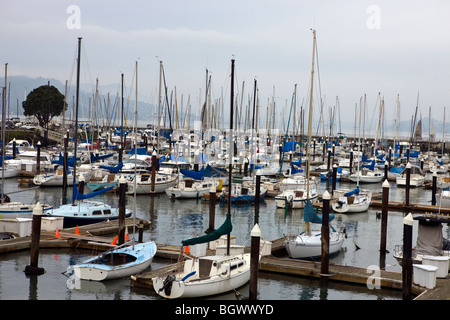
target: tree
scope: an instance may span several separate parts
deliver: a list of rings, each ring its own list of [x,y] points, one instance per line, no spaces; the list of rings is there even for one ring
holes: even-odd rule
[[[64,95],[60,93],[56,87],[48,85],[43,85],[29,92],[26,100],[22,104],[24,111],[24,116],[35,116],[38,120],[40,126],[45,127],[50,121],[53,117],[61,115],[61,113],[67,109],[67,105],[64,101]]]

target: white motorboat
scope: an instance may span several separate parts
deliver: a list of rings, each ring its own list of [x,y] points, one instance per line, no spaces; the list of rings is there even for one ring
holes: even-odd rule
[[[55,172],[51,173],[37,174],[33,179],[33,184],[43,187],[59,187],[63,186],[64,176],[63,169],[57,169]],[[92,172],[83,172],[77,171],[76,176],[76,183],[78,184],[80,180],[81,175],[83,175],[85,183],[89,181],[92,175]],[[73,175],[72,171],[69,171],[66,176],[67,186],[73,186]]]
[[[278,208],[285,208],[287,203],[287,207],[295,209],[300,208],[304,208],[307,199],[309,198],[311,202],[316,203],[319,199],[319,195],[316,188],[310,188],[309,193],[309,197],[307,197],[306,192],[306,188],[299,189],[291,190],[286,190],[281,193],[275,197],[275,203]]]
[[[8,166],[14,167],[22,171],[30,172],[34,172],[36,170],[37,160],[37,151],[25,151],[17,156],[15,159],[8,159],[3,162]],[[52,156],[48,153],[41,150],[40,155],[40,165],[41,169],[46,168],[46,167],[50,168],[52,164]]]
[[[79,279],[86,280],[101,281],[120,278],[125,278],[143,271],[149,267],[157,250],[155,242],[149,241],[150,242],[138,243],[126,243],[123,245],[112,249],[97,256],[93,257],[73,266],[74,273]]]
[[[407,178],[406,170],[408,169],[408,166],[410,166],[410,187],[419,187],[423,186],[425,179],[425,175],[419,166],[415,165],[408,164],[402,172],[396,179],[396,182],[397,186],[406,186],[406,182]]]
[[[333,195],[339,199],[331,203],[331,207],[335,212],[340,213],[354,213],[363,212],[367,211],[369,207],[371,202],[372,192],[369,190],[360,190],[358,186],[355,190],[345,189],[338,189],[333,191]]]
[[[209,194],[212,187],[215,191],[219,184],[218,180],[210,180],[198,181],[190,179],[183,179],[175,186],[165,189],[166,194],[170,197],[177,198],[200,198],[204,194]]]
[[[370,170],[366,168],[362,168],[364,169],[357,171],[353,173],[349,176],[349,180],[353,182],[366,183],[378,183],[382,181],[384,177],[384,172],[380,171],[376,169],[374,170]]]
[[[126,193],[129,194],[143,194],[160,193],[164,193],[166,189],[176,185],[178,182],[178,175],[172,175],[155,173],[155,178],[154,191],[152,191],[152,174],[146,173],[139,173],[134,175],[130,175],[128,181],[127,180],[128,186]]]
[[[33,210],[36,204],[25,204],[21,202],[5,202],[2,204],[0,204],[0,219],[28,218],[31,218]],[[53,209],[53,207],[49,205],[45,204],[40,204],[42,207],[44,215]]]

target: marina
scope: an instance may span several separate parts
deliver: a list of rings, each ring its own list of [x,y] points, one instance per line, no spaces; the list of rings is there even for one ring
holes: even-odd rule
[[[412,84],[391,75],[396,70],[384,70],[387,61],[363,51],[354,55],[354,44],[366,51],[376,35],[393,27],[380,18],[380,7],[373,5],[364,10],[370,15],[365,25],[372,35],[354,33],[348,42],[336,43],[337,35],[322,29],[323,20],[307,29],[308,36],[299,31],[289,48],[275,55],[283,85],[266,83],[267,72],[276,83],[271,63],[259,64],[260,71],[248,69],[253,63],[257,66],[261,57],[243,55],[238,48],[262,46],[261,55],[276,49],[283,39],[261,26],[249,34],[243,29],[227,30],[201,24],[187,30],[183,24],[137,28],[140,48],[158,47],[162,37],[153,37],[164,30],[167,39],[184,29],[183,41],[177,47],[178,63],[183,55],[204,45],[193,40],[200,35],[205,43],[216,43],[233,52],[229,65],[213,46],[202,52],[206,59],[201,86],[196,83],[192,69],[198,56],[182,66],[173,63],[170,51],[149,54],[154,60],[153,85],[149,85],[148,52],[137,53],[133,71],[121,72],[110,86],[92,77],[88,59],[91,52],[108,47],[107,42],[97,41],[98,34],[108,33],[107,23],[94,34],[90,31],[97,22],[80,26],[91,19],[78,5],[70,5],[65,12],[72,13],[65,25],[80,34],[55,38],[70,40],[76,48],[74,57],[66,53],[67,43],[58,44],[58,54],[72,60],[70,79],[51,79],[30,89],[14,70],[29,70],[16,61],[4,65],[4,86],[1,93],[0,300],[100,300],[183,301],[174,314],[190,315],[194,311],[206,316],[209,308],[193,310],[183,304],[198,301],[253,304],[257,308],[262,301],[450,300],[450,161],[444,108],[432,111],[432,103],[445,104],[445,93],[429,95],[439,85],[429,82]],[[94,59],[95,67],[108,64],[108,74],[116,72],[107,56],[128,60],[115,49]],[[12,88],[17,107],[15,118],[10,111],[11,81],[26,88],[20,112],[17,88]],[[367,75],[343,67],[347,60],[356,63],[360,56],[366,58]],[[373,64],[384,77],[381,89],[361,80],[374,75]],[[117,39],[130,26],[117,23]],[[405,71],[421,67],[416,61],[413,68],[404,66],[399,75],[409,77]],[[428,104],[428,119],[422,119],[421,104]],[[133,52],[134,35],[123,44]],[[217,70],[209,64],[216,58],[223,63]],[[363,21],[352,11],[352,18],[340,21]],[[266,315],[272,314],[274,305],[265,305]],[[63,74],[56,65],[45,69]],[[267,51],[260,38],[274,47]],[[248,74],[252,74],[253,85],[248,86]],[[181,85],[171,78],[183,76]],[[16,47],[16,41],[7,40],[10,47]],[[432,78],[417,72],[421,80]],[[287,14],[283,25],[291,25]],[[48,60],[60,60],[48,53]],[[325,95],[336,96],[328,102]],[[299,37],[301,48],[295,48]],[[415,110],[410,110],[415,97]],[[366,91],[379,93],[373,97]]]

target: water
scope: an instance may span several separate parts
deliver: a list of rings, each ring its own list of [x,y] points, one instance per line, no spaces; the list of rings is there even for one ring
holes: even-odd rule
[[[23,271],[30,262],[30,251],[0,255],[0,300],[158,300],[163,299],[148,289],[130,287],[130,279],[122,279],[99,283],[79,280],[68,276],[65,272],[69,267],[95,253],[86,250],[70,249],[40,249],[39,266],[47,271],[42,275],[27,277]],[[209,203],[199,200],[178,200],[172,201],[164,194],[152,197],[146,196],[137,196],[136,207],[137,218],[151,220],[151,228],[144,231],[144,240],[152,240],[158,243],[180,245],[182,240],[197,235],[202,235],[209,225]],[[258,284],[258,299],[265,300],[397,300],[402,299],[400,290],[370,289],[363,285],[355,285],[331,282],[326,286],[321,286],[319,281],[313,279],[260,272]],[[335,229],[346,228],[348,237],[345,241],[340,254],[330,260],[336,264],[367,268],[381,264],[379,251],[381,222],[375,214],[382,209],[371,208],[366,213],[348,214],[336,214],[331,224]],[[272,240],[304,230],[303,210],[293,210],[286,213],[284,209],[277,209],[273,199],[267,197],[260,209],[259,223],[263,239]],[[232,206],[233,237],[236,236],[236,244],[249,245],[251,230],[254,224],[254,207],[250,205]],[[388,218],[386,270],[401,272],[401,268],[392,255],[395,244],[402,244],[404,213],[391,211]],[[59,188],[39,188],[11,194],[11,201],[50,203],[57,207],[61,204],[62,192]],[[411,189],[410,198],[412,203],[428,203],[431,199],[431,190]],[[405,188],[397,189],[394,182],[390,184],[390,201],[405,201]],[[215,226],[220,226],[225,219],[227,205],[217,204]],[[104,194],[97,199],[118,206],[117,196],[113,194]],[[8,179],[5,184],[5,193],[19,189],[16,179]],[[155,269],[175,261],[155,258],[151,267]],[[235,300],[235,294],[233,292],[209,299],[228,299]],[[381,184],[360,186],[377,192],[381,192]],[[331,185],[321,181],[320,193],[327,189],[331,191]],[[238,290],[242,296],[248,297],[248,285]],[[133,196],[127,196],[127,207],[133,209]],[[337,187],[356,187],[351,183],[338,183]],[[444,236],[448,231],[445,225]],[[417,224],[412,230],[417,231]],[[71,194],[70,187],[67,194]]]

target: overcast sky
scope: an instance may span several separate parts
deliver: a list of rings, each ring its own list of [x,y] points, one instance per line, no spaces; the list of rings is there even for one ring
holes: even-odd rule
[[[185,101],[190,93],[192,105],[197,104],[200,90],[204,96],[206,68],[212,76],[213,100],[220,98],[223,89],[228,106],[230,65],[233,57],[236,61],[236,85],[240,91],[245,80],[244,96],[251,94],[254,78],[258,83],[260,101],[264,108],[272,97],[274,88],[278,105],[290,104],[295,83],[298,85],[298,101],[307,100],[310,81],[313,38],[311,28],[316,29],[319,64],[320,86],[325,108],[334,106],[338,95],[340,103],[340,117],[354,119],[355,104],[366,93],[369,117],[375,114],[378,92],[384,99],[388,121],[395,117],[396,99],[400,97],[402,120],[409,120],[414,113],[419,92],[419,109],[424,117],[428,117],[428,108],[432,106],[432,118],[442,119],[444,107],[450,106],[450,1],[368,1],[360,0],[338,1],[265,0],[225,1],[204,0],[128,1],[100,0],[91,1],[37,0],[3,0],[0,5],[0,75],[4,74],[4,64],[8,62],[8,75],[52,78],[75,83],[75,62],[78,37],[82,37],[82,82],[94,84],[98,77],[100,87],[120,82],[122,72],[127,86],[132,86],[136,60],[139,64],[139,92],[145,99],[155,101],[159,75],[159,60],[163,61],[167,84],[170,91],[176,86],[178,100],[183,93]]]

